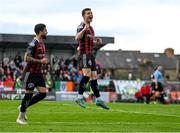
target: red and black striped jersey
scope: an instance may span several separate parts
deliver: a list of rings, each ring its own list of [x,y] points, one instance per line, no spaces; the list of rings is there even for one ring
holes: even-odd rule
[[[34,38],[28,45],[27,50],[26,49],[27,54],[36,59],[43,59],[45,56],[45,51],[46,51],[44,43],[39,41],[38,40]],[[39,63],[33,63],[27,62],[26,66],[24,70],[25,72],[36,73],[42,73],[43,68],[43,64]]]
[[[79,42],[79,49],[78,53],[81,55],[84,54],[88,55],[92,55],[93,51],[93,45],[94,31],[91,25],[84,33],[80,41]],[[85,25],[85,23],[83,22],[78,26],[77,30],[77,34],[82,31]]]

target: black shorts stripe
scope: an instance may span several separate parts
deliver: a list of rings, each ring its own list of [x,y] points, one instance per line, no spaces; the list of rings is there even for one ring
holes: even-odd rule
[[[28,79],[30,72],[26,72],[24,77],[22,89],[26,89],[26,87]]]
[[[87,66],[87,61],[86,54],[83,54],[83,67],[86,68]]]

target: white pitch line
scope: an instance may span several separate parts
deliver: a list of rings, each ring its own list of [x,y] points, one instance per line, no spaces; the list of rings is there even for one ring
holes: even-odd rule
[[[168,124],[173,125],[180,125],[180,123],[174,123],[170,122],[172,123],[168,122],[164,123],[156,122],[58,122],[50,121],[48,122],[29,122],[29,124],[46,124],[50,125],[59,124],[63,124],[78,125],[155,125],[153,124],[158,125],[156,124],[161,125],[167,124],[166,125]],[[16,122],[12,122],[11,120],[11,122],[7,121],[1,121],[0,123],[5,124],[17,124]]]
[[[122,110],[116,109],[111,110],[115,112],[120,112],[129,113],[140,114],[153,115],[161,116],[174,117],[180,118],[180,116],[176,115],[168,114],[161,114],[149,112],[144,112],[132,111]]]
[[[128,113],[141,114],[152,115],[161,116],[174,117],[180,118],[180,116],[178,115],[165,114],[161,114],[149,112],[145,112],[131,111],[124,110],[118,109],[111,109],[106,111],[117,112]],[[90,108],[94,109],[103,110],[101,108],[93,107],[87,107],[85,108]],[[65,106],[74,106],[76,105],[66,104],[62,104]]]
[[[93,114],[97,112],[79,112],[75,111],[71,112],[64,112],[66,111],[62,112],[63,111],[56,112],[58,111],[54,112],[53,110],[53,114],[83,114],[84,113]],[[16,114],[17,114],[17,112],[1,112],[0,115],[6,114],[4,115],[11,114],[9,115]],[[49,112],[41,112],[40,114],[41,114],[45,115],[50,113],[47,113],[52,111],[50,111],[46,110]],[[31,112],[30,114],[37,114],[35,112]],[[101,113],[105,113],[107,112],[103,112]]]

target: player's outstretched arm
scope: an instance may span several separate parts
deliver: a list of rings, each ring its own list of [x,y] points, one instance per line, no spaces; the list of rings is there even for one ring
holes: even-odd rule
[[[34,63],[38,63],[47,64],[48,63],[48,59],[46,58],[40,59],[36,59],[34,58],[30,55],[26,53],[25,54],[24,58],[26,62]]]

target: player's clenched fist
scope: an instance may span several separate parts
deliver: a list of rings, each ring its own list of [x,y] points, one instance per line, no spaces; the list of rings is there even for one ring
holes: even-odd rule
[[[41,58],[41,63],[43,64],[47,64],[48,63],[48,59],[47,58],[43,58],[42,60]]]
[[[88,25],[90,24],[85,24],[84,28],[83,29],[84,31],[88,30],[90,26]]]

